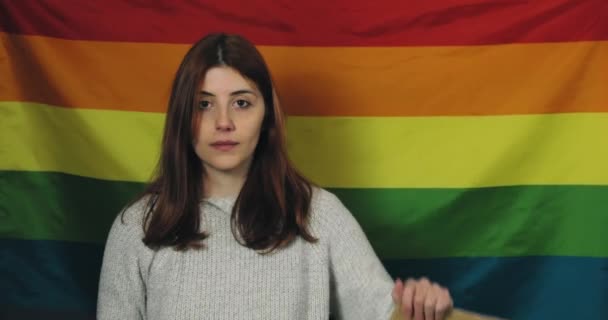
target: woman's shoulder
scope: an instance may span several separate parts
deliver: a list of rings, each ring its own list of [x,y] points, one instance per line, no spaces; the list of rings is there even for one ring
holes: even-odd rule
[[[136,199],[123,207],[118,213],[112,227],[114,229],[134,229],[143,231],[143,225],[146,213],[150,211],[153,208],[156,197],[148,194]]]
[[[134,254],[139,257],[148,256],[153,252],[146,247],[142,240],[144,237],[144,230],[143,225],[145,213],[149,208],[152,200],[151,196],[143,196],[126,205],[123,209],[118,212],[109,231],[106,242],[106,250],[107,254],[116,254],[118,251],[121,255],[128,254]]]
[[[349,223],[353,217],[351,213],[337,195],[321,187],[313,187],[313,194],[311,202],[311,210],[312,220],[324,224],[331,224],[329,225],[344,223],[344,222]]]
[[[311,202],[311,208],[315,211],[331,211],[342,210],[343,205],[340,199],[333,193],[321,187],[313,187],[313,192]]]

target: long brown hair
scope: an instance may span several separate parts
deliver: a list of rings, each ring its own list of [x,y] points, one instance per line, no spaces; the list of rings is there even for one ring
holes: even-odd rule
[[[192,141],[198,127],[199,114],[195,105],[195,95],[204,76],[211,67],[226,66],[234,69],[247,79],[254,82],[262,94],[266,109],[258,144],[254,152],[252,163],[245,182],[236,200],[231,217],[232,233],[241,244],[250,248],[266,252],[270,252],[287,245],[298,236],[310,242],[316,241],[307,228],[312,194],[312,184],[298,173],[290,162],[286,153],[284,116],[278,102],[268,68],[262,56],[252,43],[240,36],[217,33],[204,37],[191,47],[180,64],[173,83],[166,118],[161,153],[155,178],[144,191],[143,195],[150,195],[143,223],[145,234],[143,241],[150,248],[172,246],[179,250],[203,247],[203,241],[208,235],[200,230],[201,221],[200,202],[203,195],[203,180],[204,168],[194,149]]]

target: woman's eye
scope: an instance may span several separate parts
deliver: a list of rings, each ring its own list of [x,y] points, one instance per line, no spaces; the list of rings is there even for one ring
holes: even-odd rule
[[[240,100],[236,100],[235,103],[238,108],[245,108],[250,106],[252,104],[247,101],[242,99],[238,99]]]
[[[199,108],[204,109],[208,109],[210,106],[210,102],[208,101],[200,101],[199,104]]]

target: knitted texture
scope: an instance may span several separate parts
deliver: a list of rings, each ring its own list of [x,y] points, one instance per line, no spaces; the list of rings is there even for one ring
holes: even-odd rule
[[[112,226],[106,245],[100,279],[97,315],[99,320],[134,319],[172,319],[176,320],[207,319],[328,319],[330,315],[334,319],[389,319],[393,308],[391,293],[393,282],[381,263],[356,220],[335,195],[323,189],[315,189],[311,205],[310,231],[319,241],[311,244],[299,237],[287,247],[268,255],[263,255],[238,243],[231,232],[230,215],[235,199],[225,198],[210,198],[201,202],[202,229],[211,235],[204,241],[205,248],[198,250],[176,251],[171,247],[152,251],[143,244],[142,220],[146,199],[140,200],[125,211],[124,221],[118,216]]]

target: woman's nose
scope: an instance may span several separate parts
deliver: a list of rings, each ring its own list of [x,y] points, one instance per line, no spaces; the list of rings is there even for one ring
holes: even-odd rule
[[[229,131],[234,130],[234,123],[231,116],[229,108],[221,108],[217,113],[215,124],[216,126],[216,130],[225,131]]]

